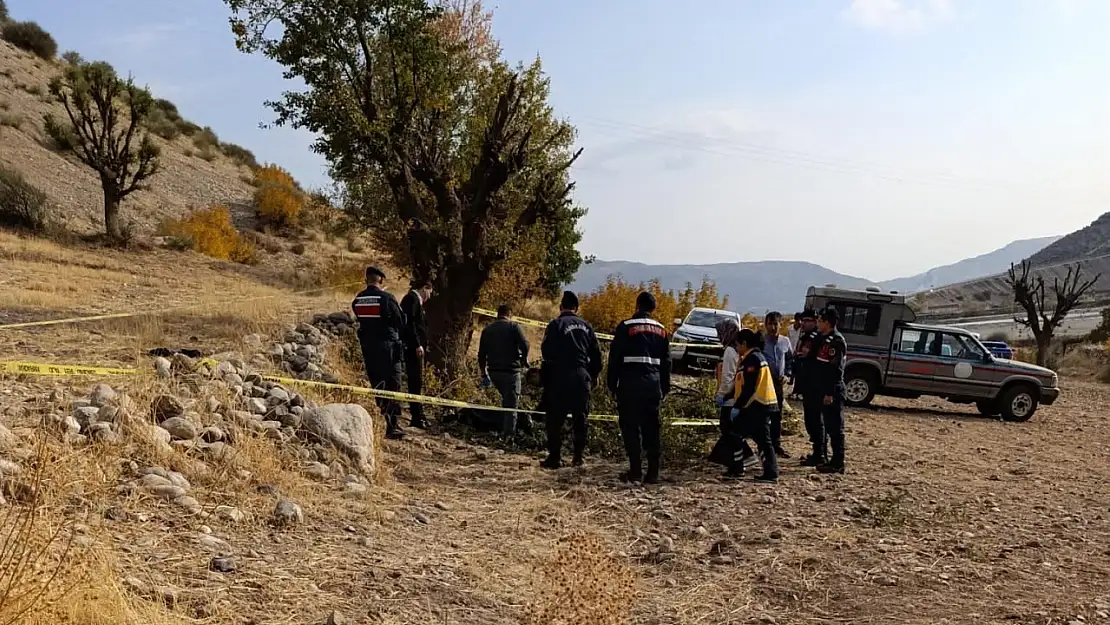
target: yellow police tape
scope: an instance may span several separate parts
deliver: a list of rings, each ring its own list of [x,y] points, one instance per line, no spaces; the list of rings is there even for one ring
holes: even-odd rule
[[[673,347],[697,347],[707,349],[722,349],[723,345],[708,343],[699,343],[673,342],[673,341],[668,344]],[[548,324],[537,320],[518,317],[513,317],[513,321],[523,325],[546,329]],[[480,316],[496,318],[498,314],[494,311],[481,308],[472,308],[473,313]],[[611,334],[597,332],[596,335],[600,340],[612,341],[615,337]]]
[[[399,401],[444,407],[463,408],[500,412],[516,412],[520,414],[546,414],[541,411],[506,408],[387,390],[290,378],[280,376],[264,375],[262,379],[288,385],[296,385],[347,391],[355,394],[393,399]],[[141,375],[145,372],[136,369],[20,362],[0,362],[0,373],[19,375],[58,376],[113,375]],[[701,426],[716,425],[716,421],[704,420],[679,420],[665,422],[669,426]],[[618,420],[616,415],[590,415],[590,420],[611,422]],[[213,359],[204,359],[199,362],[207,364],[217,364]]]

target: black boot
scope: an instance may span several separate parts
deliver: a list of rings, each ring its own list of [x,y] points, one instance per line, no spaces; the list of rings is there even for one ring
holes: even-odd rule
[[[584,457],[580,454],[576,453],[573,457],[572,462],[572,466],[577,467],[584,467]]]
[[[745,474],[744,464],[734,464],[728,468],[722,476],[723,478],[733,480],[738,480],[743,478]]]
[[[398,418],[394,416],[392,417],[387,417],[386,438],[392,440],[400,440],[404,438],[404,432],[398,423]]]
[[[845,474],[845,464],[842,458],[838,459],[834,457],[832,460],[817,467],[818,472],[826,474]]]
[[[545,469],[553,470],[561,468],[561,458],[558,456],[549,454],[545,460],[541,461],[540,466]]]
[[[643,482],[646,484],[658,484],[660,481],[659,470],[660,472],[660,463],[659,458],[649,458],[648,463],[647,472]]]

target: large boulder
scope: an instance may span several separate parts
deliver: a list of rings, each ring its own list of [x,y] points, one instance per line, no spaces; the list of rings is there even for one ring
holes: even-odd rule
[[[358,470],[366,474],[371,474],[374,469],[374,430],[371,416],[363,406],[355,404],[329,404],[305,412],[302,423],[302,428],[316,438],[334,446],[354,462]]]

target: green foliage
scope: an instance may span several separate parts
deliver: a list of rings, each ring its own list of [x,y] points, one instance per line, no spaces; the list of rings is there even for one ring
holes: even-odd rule
[[[148,134],[139,130],[154,109],[154,101],[147,89],[136,87],[131,79],[122,80],[108,63],[82,63],[68,65],[50,84],[50,92],[64,107],[68,119],[60,120],[48,113],[44,118],[44,129],[55,145],[73,153],[79,160],[98,173],[104,194],[106,234],[113,240],[122,240],[124,234],[118,215],[120,202],[133,192],[143,189],[148,179],[158,171],[160,151]]]
[[[9,18],[9,12],[5,2],[5,0],[0,0],[0,23],[8,22]]]
[[[53,59],[58,51],[58,44],[51,35],[35,22],[6,22],[0,29],[0,37],[15,46],[47,60]]]
[[[64,63],[68,65],[78,65],[84,62],[83,58],[78,52],[71,50],[64,52],[61,58]]]
[[[48,210],[47,195],[29,182],[17,171],[0,168],[0,226],[26,230],[37,233],[44,231],[48,224]]]
[[[253,152],[246,148],[233,143],[223,142],[219,144],[221,152],[226,156],[241,165],[247,166],[252,169],[258,169],[259,163]]]
[[[193,135],[193,143],[195,147],[202,150],[219,148],[220,142],[217,134],[211,128],[206,126],[198,132]]]
[[[509,66],[489,33],[489,15],[479,12],[446,12],[424,0],[320,0],[224,0],[233,12],[232,25],[239,47],[246,52],[258,52],[284,66],[286,78],[302,80],[307,88],[269,103],[277,115],[276,123],[310,131],[317,137],[313,148],[330,162],[333,178],[344,185],[344,209],[375,237],[376,248],[390,255],[394,265],[409,267],[412,275],[430,278],[443,297],[431,300],[428,309],[432,347],[429,361],[459,367],[466,352],[470,313],[491,273],[529,238],[544,237],[544,244],[529,262],[546,266],[535,286],[548,288],[573,274],[581,260],[574,248],[579,236],[574,226],[585,211],[572,202],[568,169],[578,155],[572,148],[576,130],[555,115],[548,101],[550,86],[538,60],[527,66]]]
[[[1110,340],[1110,307],[1101,310],[1101,323],[1089,334],[1089,341],[1097,343],[1105,343]]]

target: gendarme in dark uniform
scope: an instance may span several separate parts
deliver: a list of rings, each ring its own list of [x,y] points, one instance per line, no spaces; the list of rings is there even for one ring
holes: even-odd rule
[[[810,364],[815,345],[820,335],[815,326],[817,313],[807,309],[802,315],[803,327],[794,350],[794,392],[802,394],[804,424],[811,443],[811,453],[802,459],[802,466],[816,467],[827,462],[828,456],[827,452],[828,444],[822,415],[823,397],[820,390],[810,388],[811,379],[810,370],[814,367]]]
[[[805,392],[807,399],[812,392],[814,402],[819,401],[824,427],[832,448],[832,459],[816,468],[823,473],[843,473],[845,469],[845,456],[844,407],[845,391],[844,376],[847,342],[837,328],[839,317],[837,309],[825,308],[818,314],[818,335],[811,350],[806,373],[808,384]]]
[[[620,427],[630,465],[629,471],[620,477],[625,482],[658,483],[661,456],[660,423],[660,404],[670,389],[670,369],[669,342],[664,325],[650,317],[656,306],[655,297],[644,291],[637,299],[637,312],[633,317],[622,322],[617,326],[609,354],[606,385],[617,399]],[[647,463],[646,477],[642,472],[641,451],[646,455]]]
[[[402,335],[405,325],[405,319],[395,298],[382,288],[385,278],[384,272],[376,267],[368,267],[366,271],[367,288],[360,292],[352,302],[352,308],[358,323],[358,336],[368,378],[373,388],[400,392],[402,375]],[[401,438],[403,434],[398,422],[401,407],[395,399],[378,397],[375,402],[386,419],[386,435],[390,438]]]
[[[582,465],[587,437],[591,387],[597,380],[603,367],[599,345],[594,329],[577,315],[579,303],[576,294],[568,291],[563,294],[560,315],[548,325],[542,345],[542,374],[547,408],[545,419],[549,456],[540,464],[545,468],[553,469],[561,467],[561,454],[564,422],[568,414],[573,418],[573,461],[576,466]]]

